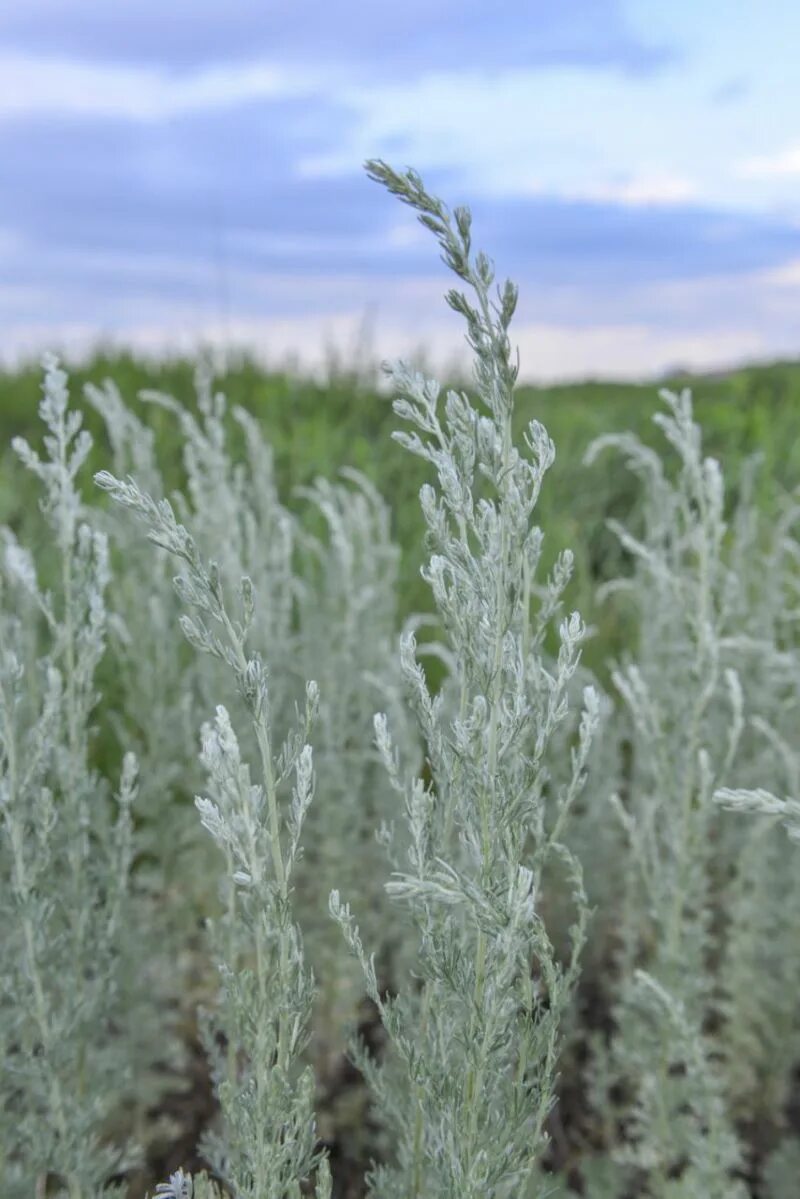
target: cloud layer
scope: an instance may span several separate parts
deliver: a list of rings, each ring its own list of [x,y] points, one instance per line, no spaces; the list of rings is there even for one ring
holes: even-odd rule
[[[204,66],[210,62],[247,62],[261,57],[293,67],[315,70],[356,69],[361,76],[406,78],[425,71],[457,69],[476,61],[486,70],[553,65],[611,66],[634,73],[652,69],[669,56],[669,48],[636,31],[618,0],[571,0],[560,6],[545,0],[508,0],[489,9],[483,0],[404,0],[403,4],[368,3],[363,0],[239,0],[223,5],[216,0],[173,0],[168,4],[147,0],[113,6],[101,0],[28,0],[23,4],[5,6],[0,15],[0,42],[17,49],[113,63],[158,65],[179,68]]]
[[[464,343],[439,298],[447,281],[432,241],[409,214],[365,179],[360,164],[367,154],[416,165],[444,198],[473,206],[476,238],[522,286],[519,339],[525,376],[656,372],[679,361],[700,366],[797,350],[800,246],[798,90],[788,45],[800,19],[782,8],[780,48],[765,42],[743,5],[739,33],[685,0],[667,10],[646,0],[574,0],[561,6],[520,0],[490,9],[480,0],[373,5],[362,0],[161,4],[147,1],[113,10],[101,0],[33,0],[0,10],[0,158],[0,355],[7,358],[55,344],[77,349],[100,337],[154,348],[229,337],[266,350],[273,359],[291,351],[310,363],[324,356],[324,339],[350,344],[364,313],[373,313],[378,352],[390,354],[421,343],[450,358]]]

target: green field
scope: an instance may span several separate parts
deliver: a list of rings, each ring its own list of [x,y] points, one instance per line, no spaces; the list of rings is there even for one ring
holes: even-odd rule
[[[571,601],[594,620],[599,636],[586,658],[595,669],[621,642],[603,611],[592,611],[590,583],[615,575],[620,570],[620,548],[604,526],[608,517],[629,517],[637,488],[630,475],[603,462],[591,469],[582,464],[586,448],[599,434],[630,431],[656,446],[660,440],[651,416],[659,409],[658,388],[691,388],[708,451],[720,460],[730,496],[737,490],[744,461],[757,452],[762,460],[756,489],[760,504],[769,508],[780,494],[800,484],[800,363],[774,363],[715,376],[684,376],[638,384],[599,381],[546,387],[520,386],[516,411],[517,433],[534,417],[544,423],[556,445],[556,463],[543,490],[539,510],[549,558],[566,545],[574,549],[577,566]],[[393,442],[390,434],[399,425],[387,396],[356,371],[341,371],[326,384],[281,373],[269,373],[252,361],[240,359],[216,383],[232,405],[241,405],[260,417],[274,451],[278,477],[286,502],[302,511],[302,501],[292,499],[293,490],[320,476],[331,478],[343,467],[356,466],[376,483],[393,510],[396,538],[402,550],[401,603],[404,613],[429,608],[428,589],[419,577],[423,526],[417,496],[427,469]],[[12,435],[36,436],[41,370],[33,364],[16,371],[0,373],[0,444],[3,448],[0,481],[0,519],[17,526],[26,519],[30,481],[8,448]],[[85,383],[112,378],[128,401],[145,388],[155,388],[190,402],[194,389],[195,362],[181,358],[157,364],[125,355],[99,356],[71,371],[73,399],[77,399]],[[174,421],[167,412],[142,406],[157,431],[161,459],[167,477],[180,484],[182,473]],[[89,411],[86,422],[97,438],[91,466],[99,469],[107,465],[100,424]]]

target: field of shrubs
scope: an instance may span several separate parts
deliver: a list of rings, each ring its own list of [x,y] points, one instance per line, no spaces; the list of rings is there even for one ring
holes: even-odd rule
[[[516,286],[495,281],[491,259],[473,248],[470,213],[431,197],[418,175],[370,162],[369,175],[421,218],[454,278],[445,301],[466,326],[473,376],[440,384],[403,362],[376,377],[340,368],[324,386],[238,361],[219,379],[205,362],[148,364],[117,354],[67,373],[56,357],[0,378],[0,1045],[0,1192],[4,1198],[326,1199],[569,1199],[793,1199],[800,1187],[800,365],[753,367],[727,376],[642,385],[518,386],[513,337]]]

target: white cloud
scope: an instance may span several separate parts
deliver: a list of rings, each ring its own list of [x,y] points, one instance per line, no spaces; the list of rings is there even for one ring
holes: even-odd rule
[[[795,259],[776,268],[762,273],[761,277],[764,282],[783,289],[791,289],[800,288],[800,259]]]
[[[795,145],[775,154],[753,156],[743,160],[737,164],[737,173],[744,178],[770,179],[779,179],[800,175],[800,145]]]
[[[634,177],[621,184],[600,185],[594,189],[593,198],[634,207],[642,206],[682,204],[698,197],[698,188],[687,178],[677,175],[661,174],[649,176]]]
[[[633,175],[621,181],[611,181],[565,188],[549,188],[534,179],[524,190],[529,194],[555,196],[561,199],[576,201],[592,201],[618,204],[628,207],[639,207],[681,205],[698,198],[699,191],[695,184],[683,175],[664,173]]]
[[[631,323],[605,325],[576,329],[545,324],[524,326],[518,330],[516,338],[522,360],[530,365],[527,377],[542,381],[555,381],[592,377],[626,379],[647,379],[677,367],[703,371],[729,367],[733,364],[767,355],[769,348],[758,333],[749,329],[663,329],[646,324]]]
[[[52,114],[117,118],[147,122],[199,111],[231,107],[250,101],[302,94],[319,84],[319,74],[315,79],[296,70],[288,71],[267,62],[214,67],[181,74],[156,69],[85,63],[66,58],[0,53],[0,77],[4,81],[0,93],[0,119]]]

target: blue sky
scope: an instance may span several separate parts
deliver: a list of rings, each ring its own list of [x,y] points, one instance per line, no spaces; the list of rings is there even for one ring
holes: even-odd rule
[[[434,243],[409,212],[365,178],[361,164],[368,155],[415,166],[446,200],[473,208],[475,238],[521,286],[517,334],[524,378],[653,375],[676,364],[706,368],[800,352],[800,5],[779,0],[560,0],[403,0],[159,0],[29,0],[0,7],[0,357],[10,359],[55,346],[77,354],[101,338],[153,351],[210,343],[247,345],[274,363],[292,355],[313,369],[334,344],[346,355],[366,320],[378,356],[406,354],[423,345],[434,364],[463,354],[463,331],[440,299],[447,280]]]

